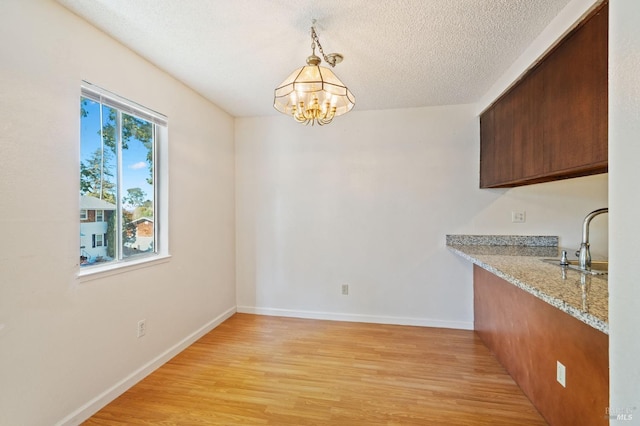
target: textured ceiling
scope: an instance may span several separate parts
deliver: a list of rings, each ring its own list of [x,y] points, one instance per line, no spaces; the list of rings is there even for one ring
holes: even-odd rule
[[[340,52],[346,59],[333,70],[356,96],[356,110],[365,110],[473,103],[480,98],[570,0],[215,0],[56,0],[63,5],[177,78],[234,116],[251,116],[277,114],[273,107],[273,89],[296,68],[302,66],[310,52],[310,26],[313,18],[325,53]]]

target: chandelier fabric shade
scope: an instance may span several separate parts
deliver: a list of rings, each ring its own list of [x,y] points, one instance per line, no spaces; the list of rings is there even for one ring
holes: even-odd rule
[[[280,112],[291,116],[299,123],[324,125],[330,123],[334,118],[350,111],[355,106],[355,97],[351,92],[330,69],[320,66],[321,58],[315,55],[315,48],[317,43],[321,53],[327,63],[333,67],[343,59],[341,54],[334,53],[325,55],[317,37],[314,26],[311,30],[312,42],[312,55],[307,58],[307,65],[299,68],[293,72],[275,89],[274,108]]]

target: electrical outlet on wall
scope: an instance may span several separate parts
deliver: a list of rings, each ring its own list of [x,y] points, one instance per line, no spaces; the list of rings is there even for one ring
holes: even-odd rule
[[[564,387],[566,387],[566,368],[563,364],[558,361],[557,362],[557,381]]]
[[[342,284],[341,291],[342,295],[348,295],[349,293],[349,285],[347,284]]]
[[[146,319],[141,319],[143,320],[139,320],[137,324],[137,337],[140,338],[146,335]]]
[[[522,223],[526,222],[526,213],[523,209],[518,211],[512,211],[511,214],[512,223]]]

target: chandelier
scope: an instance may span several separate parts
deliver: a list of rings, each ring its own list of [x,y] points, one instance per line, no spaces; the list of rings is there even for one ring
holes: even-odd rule
[[[290,115],[299,123],[324,125],[330,123],[335,117],[349,112],[355,104],[355,98],[349,90],[335,75],[330,69],[319,65],[322,60],[315,53],[316,44],[324,60],[332,67],[339,63],[343,60],[343,56],[338,53],[325,54],[319,40],[314,25],[311,29],[311,42],[312,54],[306,61],[307,65],[299,68],[290,74],[288,78],[275,89],[274,104],[275,109],[285,114]]]

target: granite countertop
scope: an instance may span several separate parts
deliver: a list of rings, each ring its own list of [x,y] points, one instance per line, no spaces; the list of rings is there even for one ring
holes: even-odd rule
[[[608,335],[608,286],[607,275],[593,275],[547,263],[540,260],[548,258],[559,258],[562,249],[558,248],[558,237],[487,236],[459,235],[447,235],[447,248],[453,252],[568,314]],[[567,249],[570,254],[576,251]]]

